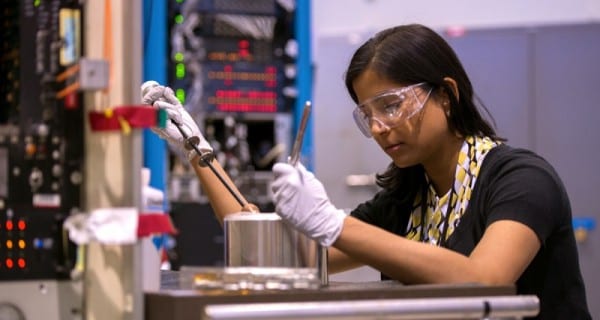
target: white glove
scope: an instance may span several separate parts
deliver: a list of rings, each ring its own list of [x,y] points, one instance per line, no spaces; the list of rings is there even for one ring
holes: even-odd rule
[[[314,174],[310,172],[300,163],[295,167],[285,163],[276,163],[273,168],[275,178],[272,187],[276,212],[285,220],[310,238],[315,239],[322,245],[328,247],[335,242],[341,233],[346,215],[343,210],[335,208],[331,203],[322,184],[315,178]]]
[[[202,153],[212,153],[213,149],[203,136],[200,131],[197,125],[191,116],[185,109],[175,95],[171,88],[159,85],[156,81],[147,81],[141,86],[142,96],[142,103],[154,106],[156,108],[165,110],[168,116],[172,121],[167,121],[166,128],[155,127],[150,129],[162,138],[167,140],[171,144],[183,148],[187,153],[190,160],[197,154],[195,150],[187,150],[186,145],[186,141],[174,122],[178,123],[188,137],[197,137],[197,146]]]

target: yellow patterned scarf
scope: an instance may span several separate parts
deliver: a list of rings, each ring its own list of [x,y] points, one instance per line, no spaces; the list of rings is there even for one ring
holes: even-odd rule
[[[427,190],[416,197],[414,207],[408,225],[406,238],[436,245],[443,246],[458,225],[471,197],[471,193],[475,185],[483,159],[489,150],[501,143],[486,137],[467,137],[461,148],[458,159],[453,186],[442,198],[437,195],[426,173]],[[421,200],[426,193],[427,200],[424,204]]]

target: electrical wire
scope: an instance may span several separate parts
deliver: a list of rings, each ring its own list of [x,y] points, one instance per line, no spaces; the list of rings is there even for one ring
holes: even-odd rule
[[[235,28],[242,33],[250,36],[256,39],[260,39],[271,40],[273,37],[276,19],[274,17],[266,16],[252,16],[228,14],[216,14],[215,18],[227,23]]]

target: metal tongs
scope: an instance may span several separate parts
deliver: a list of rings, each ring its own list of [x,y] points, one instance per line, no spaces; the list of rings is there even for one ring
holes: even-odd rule
[[[200,142],[200,138],[196,136],[190,136],[183,130],[182,125],[173,119],[169,119],[175,126],[185,140],[185,144],[184,146],[186,150],[194,150],[199,157],[203,165],[209,167],[209,168],[228,191],[243,208],[247,208],[254,210],[255,208],[251,206],[231,187],[227,181],[215,168],[211,162],[214,158],[214,152],[207,152],[203,153],[197,146]],[[158,82],[154,81],[147,81],[142,86],[142,94],[145,95],[147,90],[155,86],[159,86]]]
[[[298,131],[293,145],[291,153],[288,159],[288,164],[289,164],[295,167],[299,161],[301,148],[303,143],[303,139],[311,109],[311,102],[306,100],[304,107],[302,116]]]
[[[179,131],[186,142],[185,147],[188,150],[194,150],[199,156],[201,162],[211,170],[228,191],[243,208],[246,208],[249,204],[245,202],[243,198],[236,192],[234,190],[220,173],[216,170],[211,162],[215,155],[211,152],[206,152],[204,153],[198,148],[199,138],[195,136],[190,137],[182,128],[181,124],[172,119],[170,119]],[[302,147],[303,138],[311,108],[311,102],[306,100],[301,121],[291,153],[288,159],[288,163],[295,167],[299,160],[301,147]]]
[[[174,125],[175,125],[186,142],[185,147],[188,150],[194,150],[199,156],[201,162],[211,170],[223,185],[239,204],[244,208],[249,204],[236,192],[234,190],[220,173],[216,170],[211,162],[214,157],[214,152],[207,152],[203,153],[198,147],[199,142],[199,138],[195,136],[190,137],[182,128],[181,124],[172,119],[170,119]]]

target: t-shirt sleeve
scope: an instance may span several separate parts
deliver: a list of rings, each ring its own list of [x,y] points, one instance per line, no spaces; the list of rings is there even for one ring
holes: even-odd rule
[[[375,195],[374,198],[359,205],[349,214],[352,216],[366,223],[370,224],[399,235],[405,235],[408,218],[411,206],[404,202],[398,200],[395,193],[382,190]]]
[[[381,204],[384,200],[383,192],[378,192],[373,198],[365,202],[358,205],[355,209],[350,212],[350,215],[364,222],[374,225],[379,226],[377,217],[377,213],[381,211],[380,210]]]
[[[521,159],[504,167],[497,173],[495,181],[491,184],[490,193],[488,198],[489,204],[489,210],[487,218],[487,226],[498,220],[513,220],[524,224],[533,230],[543,244],[557,225],[564,219],[564,214],[570,210],[566,193],[558,176],[550,166],[544,160],[534,157],[530,157],[526,159]]]

